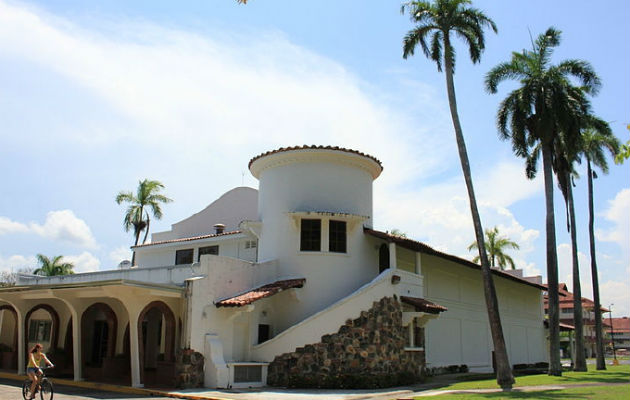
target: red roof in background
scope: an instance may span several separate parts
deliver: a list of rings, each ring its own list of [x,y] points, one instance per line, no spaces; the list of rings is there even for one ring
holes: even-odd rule
[[[287,289],[303,287],[306,279],[303,278],[299,279],[292,279],[279,281],[256,288],[242,294],[215,302],[216,307],[238,307],[250,304],[256,301],[273,295]]]
[[[249,161],[248,167],[251,167],[254,161],[266,156],[277,153],[293,151],[302,150],[332,150],[355,154],[368,158],[372,160],[378,164],[382,170],[383,169],[381,161],[374,157],[368,154],[355,150],[341,147],[337,146],[323,145],[304,145],[300,146],[283,147],[278,149],[265,152],[254,157]]]
[[[574,296],[573,293],[569,292],[566,283],[558,283],[559,302],[560,306],[573,307]],[[595,304],[592,300],[588,298],[582,297],[582,308],[594,308]],[[544,306],[546,310],[548,307],[548,297],[546,294],[544,297]],[[609,310],[603,307],[601,307],[602,312],[608,312]],[[548,287],[546,284],[544,286]]]
[[[411,297],[405,296],[401,296],[400,298],[402,302],[413,306],[416,308],[416,311],[425,312],[433,314],[439,314],[440,312],[447,311],[447,308],[422,298]]]
[[[630,332],[630,319],[627,317],[623,317],[621,318],[612,318],[612,324],[613,326],[612,331],[617,332]],[[608,331],[612,329],[608,328],[607,331]]]

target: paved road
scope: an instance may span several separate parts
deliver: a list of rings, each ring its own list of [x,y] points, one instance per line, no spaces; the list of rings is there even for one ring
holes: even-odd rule
[[[167,398],[161,397],[153,397],[137,396],[125,394],[99,391],[74,387],[55,385],[54,400],[98,399],[140,400],[164,400]],[[18,400],[22,399],[21,386],[21,382],[13,380],[0,379],[0,400]]]

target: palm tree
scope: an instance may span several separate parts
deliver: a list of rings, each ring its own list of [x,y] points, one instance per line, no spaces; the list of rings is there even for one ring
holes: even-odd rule
[[[587,166],[588,186],[589,222],[589,231],[591,263],[592,285],[593,289],[596,337],[596,355],[597,353],[596,366],[597,370],[605,370],[604,350],[602,326],[602,320],[597,267],[595,246],[594,227],[594,213],[593,178],[597,178],[597,173],[592,169],[592,165],[599,167],[603,173],[608,173],[608,166],[604,152],[604,150],[608,150],[612,156],[616,156],[620,147],[620,142],[612,133],[608,124],[599,124],[590,126],[582,132],[582,141],[581,152],[586,159]]]
[[[503,271],[508,264],[513,269],[515,269],[515,265],[513,260],[509,255],[505,254],[504,249],[509,248],[516,249],[520,249],[520,246],[515,242],[510,240],[509,238],[500,236],[499,233],[498,227],[495,226],[494,228],[485,230],[485,239],[486,253],[489,255],[491,267],[500,267]],[[476,240],[468,246],[468,251],[479,248]],[[475,256],[472,261],[479,264],[480,256]]]
[[[583,110],[579,106],[583,100],[585,94],[595,94],[600,83],[591,66],[586,62],[578,60],[566,60],[556,65],[549,65],[553,49],[560,44],[560,32],[552,27],[534,41],[532,51],[524,50],[520,53],[514,52],[511,61],[499,64],[487,74],[485,84],[487,91],[496,94],[499,83],[508,79],[514,79],[520,81],[521,87],[513,91],[501,102],[497,115],[497,121],[500,137],[505,140],[511,139],[513,149],[516,154],[527,159],[526,172],[530,179],[534,176],[537,157],[530,157],[530,149],[538,145],[542,154],[546,210],[546,252],[549,306],[550,375],[561,375],[559,336],[558,279],[552,169],[554,149],[563,130],[567,132],[566,142],[571,144],[577,131],[573,126]],[[581,87],[572,86],[570,76],[577,78]]]
[[[115,200],[118,204],[125,203],[129,203],[123,222],[124,227],[127,232],[133,227],[135,239],[134,246],[138,245],[140,234],[145,229],[143,244],[147,239],[150,226],[149,208],[155,218],[159,220],[162,216],[161,204],[170,203],[171,199],[159,193],[165,187],[161,182],[153,180],[144,179],[140,181],[135,195],[129,191],[122,191],[118,193]],[[132,256],[132,265],[135,265],[135,250]]]
[[[73,270],[74,266],[72,263],[66,262],[62,262],[63,255],[56,256],[51,259],[41,254],[37,254],[37,258],[40,266],[32,272],[36,275],[47,276],[54,276],[63,275],[74,274]]]
[[[484,236],[475,196],[466,147],[458,114],[453,77],[455,65],[455,50],[452,43],[454,36],[462,39],[468,47],[470,57],[473,63],[478,63],[485,48],[484,29],[489,28],[497,32],[496,24],[481,11],[470,6],[470,0],[435,0],[434,2],[420,1],[412,1],[403,5],[401,11],[408,11],[411,21],[417,26],[406,34],[403,41],[403,59],[413,55],[418,44],[426,56],[437,64],[437,69],[441,72],[444,66],[447,91],[451,115],[462,169],[467,188],[473,223],[481,261],[485,296],[490,326],[493,340],[497,370],[497,383],[506,390],[512,387],[514,380],[508,358],[504,339],[495,287],[493,282],[487,255],[485,251]]]

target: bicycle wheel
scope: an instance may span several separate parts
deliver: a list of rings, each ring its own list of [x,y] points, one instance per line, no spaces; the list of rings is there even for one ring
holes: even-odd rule
[[[53,398],[53,386],[51,382],[48,379],[44,378],[40,386],[40,394],[41,400],[52,400]]]
[[[23,383],[22,387],[22,391],[23,399],[26,400],[30,399],[30,387],[32,383],[30,379],[26,379]]]

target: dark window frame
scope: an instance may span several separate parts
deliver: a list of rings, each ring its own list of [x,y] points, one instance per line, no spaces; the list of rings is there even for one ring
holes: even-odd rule
[[[201,255],[211,254],[212,255],[218,255],[219,253],[219,245],[210,245],[212,246],[208,246],[200,247],[198,250],[198,263],[200,260]]]
[[[183,249],[179,250],[176,250],[175,259],[175,265],[179,265],[192,264],[194,259],[194,249]],[[181,258],[185,257],[183,256],[184,252],[190,252],[190,262],[180,262],[180,258]]]
[[[322,231],[322,219],[308,219],[302,218],[300,226],[300,251],[309,252],[320,252],[322,243],[321,237]]]
[[[339,220],[329,220],[328,228],[329,242],[329,252],[340,253],[347,253],[347,222]]]

